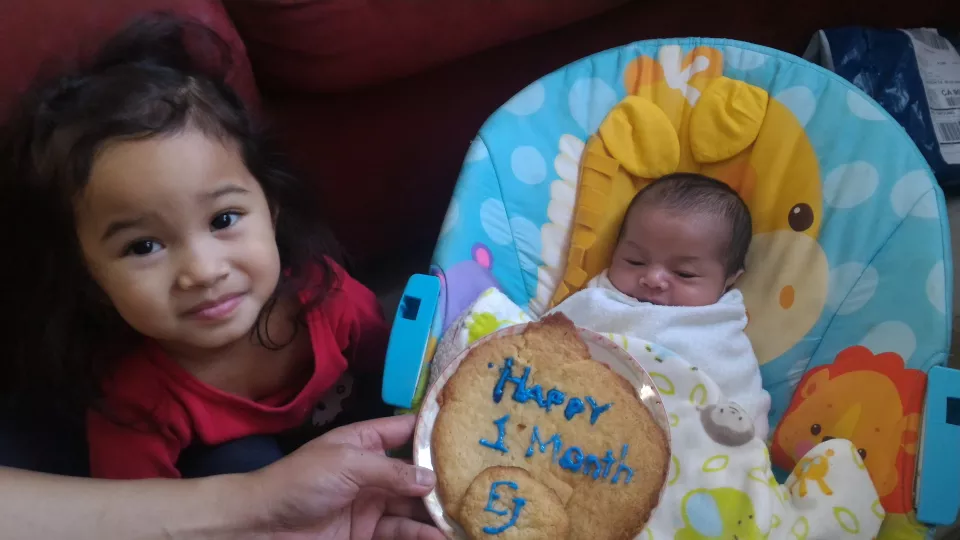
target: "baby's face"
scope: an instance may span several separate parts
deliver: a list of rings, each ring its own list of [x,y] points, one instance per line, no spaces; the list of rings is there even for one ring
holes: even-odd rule
[[[660,305],[681,306],[700,306],[714,304],[733,283],[737,276],[727,276],[724,261],[724,251],[729,244],[731,226],[718,217],[707,214],[685,214],[640,204],[626,216],[622,237],[615,249],[608,275],[613,285],[621,292],[642,301]]]

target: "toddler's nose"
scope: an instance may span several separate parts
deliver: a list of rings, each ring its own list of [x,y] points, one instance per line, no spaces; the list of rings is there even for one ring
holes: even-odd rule
[[[215,250],[192,249],[185,256],[177,277],[177,285],[183,290],[200,287],[210,287],[225,277],[229,272],[229,266],[223,258],[218,256]]]

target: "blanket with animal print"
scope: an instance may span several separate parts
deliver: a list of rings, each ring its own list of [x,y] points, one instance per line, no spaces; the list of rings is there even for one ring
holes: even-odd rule
[[[645,540],[769,539],[870,539],[876,536],[885,513],[858,450],[847,440],[836,439],[820,444],[805,454],[783,486],[774,479],[768,448],[754,433],[754,424],[741,406],[725,398],[716,383],[705,373],[663,347],[641,339],[615,334],[604,334],[635,357],[656,383],[669,418],[672,456],[663,498],[643,533],[638,538]],[[528,315],[500,292],[490,288],[448,329],[438,346],[432,367],[432,379],[471,342],[502,328],[531,321]]]

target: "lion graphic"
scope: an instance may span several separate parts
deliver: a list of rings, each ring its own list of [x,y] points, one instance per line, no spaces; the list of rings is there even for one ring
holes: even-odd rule
[[[812,369],[802,379],[790,405],[774,434],[772,452],[773,462],[780,467],[790,471],[816,444],[836,438],[850,440],[871,476],[884,507],[888,513],[904,513],[911,510],[920,414],[927,376],[921,371],[905,368],[903,359],[895,353],[888,352],[875,355],[865,347],[855,346],[843,350],[832,364]]]

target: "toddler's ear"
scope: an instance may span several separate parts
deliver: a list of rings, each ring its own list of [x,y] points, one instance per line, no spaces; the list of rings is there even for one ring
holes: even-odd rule
[[[113,304],[109,297],[91,276],[88,283],[82,286],[82,294],[88,299],[97,304],[112,307]]]
[[[276,230],[280,208],[279,204],[275,203],[270,205],[271,219],[274,230]]]

